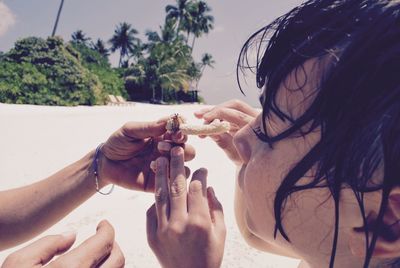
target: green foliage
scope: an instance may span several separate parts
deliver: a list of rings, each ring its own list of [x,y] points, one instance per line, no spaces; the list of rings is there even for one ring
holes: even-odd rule
[[[74,105],[86,105],[103,104],[105,101],[105,96],[102,85],[97,76],[93,74],[81,64],[78,51],[76,51],[71,47],[66,48],[62,39],[55,37],[51,37],[46,40],[34,37],[29,37],[16,42],[14,47],[3,57],[0,63],[0,102],[71,106]]]
[[[104,104],[107,94],[118,95],[137,101],[149,101],[173,103],[179,101],[192,101],[197,97],[197,92],[188,91],[196,81],[196,88],[206,66],[212,67],[214,63],[211,54],[204,54],[201,62],[197,62],[191,57],[196,38],[208,33],[213,27],[213,17],[209,14],[211,10],[205,1],[197,0],[176,0],[176,5],[167,5],[165,23],[160,29],[160,33],[151,30],[146,33],[147,42],[142,42],[137,36],[138,32],[128,22],[120,23],[109,41],[110,48],[100,39],[94,42],[80,30],[73,33],[71,42],[65,44],[61,38],[51,37],[45,40],[41,38],[31,37],[19,40],[9,52],[5,53],[0,52],[0,102],[57,105],[85,105]],[[109,53],[119,51],[119,68],[112,68],[108,60]],[[193,37],[189,46],[189,35]]]
[[[134,35],[138,35],[138,31],[132,27],[130,23],[123,22],[118,25],[112,37],[109,41],[111,45],[111,51],[114,52],[119,49],[120,55],[119,66],[120,68],[123,63],[124,58],[128,57],[130,54],[137,53],[137,49],[136,47],[139,43],[139,39]]]
[[[81,62],[83,66],[87,68],[91,73],[97,76],[102,85],[105,94],[119,95],[127,98],[128,94],[124,88],[124,81],[122,77],[118,71],[112,68],[107,58],[102,55],[97,51],[81,43],[70,42],[66,47],[72,47],[72,50],[78,51],[79,53],[77,56]]]

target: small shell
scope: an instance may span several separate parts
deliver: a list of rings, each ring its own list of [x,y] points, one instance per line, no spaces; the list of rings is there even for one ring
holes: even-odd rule
[[[172,132],[176,132],[180,130],[180,125],[185,123],[186,121],[182,116],[176,113],[177,114],[172,115],[168,121],[167,122],[166,128],[167,130]]]

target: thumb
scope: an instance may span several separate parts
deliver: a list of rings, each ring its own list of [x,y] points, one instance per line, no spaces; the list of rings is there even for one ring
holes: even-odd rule
[[[73,244],[76,238],[76,233],[67,233],[60,235],[52,235],[46,236],[13,253],[10,257],[13,255],[17,256],[18,260],[13,260],[12,263],[18,263],[26,267],[33,267],[39,265],[44,265],[50,261],[54,256],[61,254],[68,250]]]
[[[133,139],[141,140],[147,138],[160,136],[166,132],[166,121],[160,121],[156,122],[129,122],[125,124],[122,128],[122,133],[127,136]]]

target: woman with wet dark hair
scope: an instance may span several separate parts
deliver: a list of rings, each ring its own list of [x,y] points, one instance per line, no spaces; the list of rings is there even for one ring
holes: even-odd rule
[[[305,2],[252,35],[242,48],[238,63],[238,76],[249,70],[256,74],[257,85],[261,90],[262,113],[239,101],[232,101],[195,113],[197,117],[209,122],[216,118],[228,121],[240,130],[212,137],[216,142],[239,167],[235,205],[238,225],[244,237],[252,246],[269,252],[302,259],[301,267],[400,267],[400,155],[400,0],[346,0],[342,1],[314,0]],[[169,246],[168,251],[161,250],[158,242],[169,232],[158,232],[155,237],[149,229],[149,241],[161,263],[178,267],[179,262],[186,258],[186,264],[206,263],[206,267],[218,266],[222,258],[224,233],[214,226],[201,221],[194,224],[183,217],[172,225],[176,233],[185,243],[160,243]],[[201,244],[185,228],[194,226],[207,238]],[[150,219],[155,217],[162,218],[161,212],[153,207],[148,214]],[[209,213],[202,218],[211,218],[214,223],[222,220]],[[251,62],[253,52],[257,55],[255,63]],[[183,200],[189,208],[192,200]],[[171,256],[180,256],[174,264]],[[158,180],[167,179],[158,173]],[[170,165],[171,172],[176,168]]]

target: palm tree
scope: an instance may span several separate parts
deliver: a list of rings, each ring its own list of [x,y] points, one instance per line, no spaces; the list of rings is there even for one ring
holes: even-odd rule
[[[120,68],[123,61],[123,57],[124,58],[130,55],[135,49],[135,42],[137,42],[138,38],[134,36],[139,33],[136,29],[132,28],[131,24],[129,24],[125,22],[119,24],[115,30],[114,34],[110,40],[108,41],[111,45],[111,51],[114,52],[117,50],[121,51],[120,52],[120,57],[119,64]]]
[[[167,14],[166,19],[167,20],[175,22],[176,26],[176,36],[180,35],[179,34],[179,31],[184,30],[188,32],[189,35],[190,31],[190,30],[192,22],[192,14],[188,11],[193,8],[194,2],[193,0],[175,0],[177,1],[177,5],[176,6],[172,5],[167,5],[165,9]]]
[[[177,91],[184,87],[190,79],[188,72],[188,68],[193,60],[190,54],[190,48],[186,45],[184,40],[180,35],[176,36],[174,28],[174,22],[168,19],[167,19],[164,26],[160,28],[160,33],[153,31],[147,31],[146,34],[148,40],[146,48],[148,56],[142,63],[144,64],[145,76],[145,83],[152,91],[153,101],[163,100],[163,90],[166,89]]]
[[[99,39],[97,39],[96,43],[93,43],[92,45],[92,49],[95,50],[104,57],[106,58],[110,55],[109,51],[110,50],[106,48],[105,43],[103,40]]]
[[[52,36],[54,36],[56,32],[59,20],[63,6],[64,2],[64,0],[61,0],[61,1],[57,15],[54,27],[53,26]]]
[[[204,53],[201,60],[201,71],[198,79],[196,85],[196,89],[198,89],[198,85],[201,78],[206,67],[214,68],[215,60],[213,59],[211,54],[207,53]]]
[[[85,33],[84,34],[82,30],[78,30],[73,33],[72,32],[71,39],[72,37],[72,42],[79,44],[80,44],[87,46],[88,44],[88,40],[89,42],[91,38],[87,37]]]
[[[214,17],[208,14],[211,10],[211,9],[207,4],[207,3],[203,1],[200,1],[196,3],[195,4],[191,10],[191,16],[193,19],[192,24],[190,30],[193,34],[193,36],[191,48],[193,52],[193,50],[196,38],[200,37],[203,33],[207,34],[209,31],[213,29],[213,27]]]

